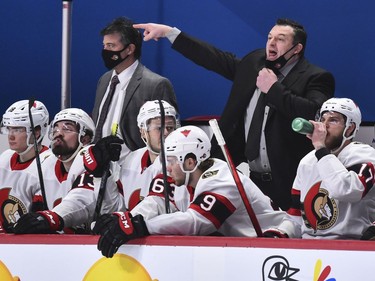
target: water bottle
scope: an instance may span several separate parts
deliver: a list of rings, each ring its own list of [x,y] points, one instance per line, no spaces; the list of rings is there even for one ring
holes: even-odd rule
[[[301,134],[310,134],[313,132],[314,128],[313,124],[311,123],[307,120],[303,118],[299,117],[294,119],[291,126],[294,131]]]

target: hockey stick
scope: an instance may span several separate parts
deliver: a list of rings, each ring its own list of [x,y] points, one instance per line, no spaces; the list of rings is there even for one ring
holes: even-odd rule
[[[165,140],[164,134],[165,128],[165,113],[163,105],[161,101],[162,100],[158,100],[161,116],[161,120],[160,141],[161,145],[160,154],[160,160],[162,163],[163,180],[164,184],[164,188],[165,206],[166,213],[169,214],[170,212],[169,192],[170,188],[167,179],[166,163],[165,154],[164,144]]]
[[[105,166],[104,172],[102,176],[99,189],[98,194],[96,205],[93,218],[93,221],[96,221],[100,214],[101,209],[106,189],[107,181],[110,175],[110,164],[109,162],[106,168]],[[115,113],[111,129],[111,133],[112,137],[117,135],[121,114],[121,106],[116,108],[117,109]],[[120,92],[121,98],[121,103],[120,103],[122,106],[125,96],[125,94],[122,89]]]
[[[31,107],[34,105],[35,99],[30,97],[29,102],[28,110],[31,127],[32,134],[34,139],[34,146],[35,156],[38,174],[40,185],[42,195],[43,203],[43,210],[48,210],[47,200],[46,195],[43,177],[40,159],[38,145],[33,119],[31,112]]]
[[[109,162],[106,168],[105,166],[104,172],[102,176],[98,193],[98,195],[94,214],[93,221],[96,221],[100,214],[101,209],[103,201],[106,188],[107,181],[110,175],[110,164]],[[118,124],[113,122],[111,130],[111,135],[116,136],[118,127]]]
[[[253,225],[258,237],[262,237],[263,235],[261,230],[260,225],[256,216],[248,199],[242,183],[240,179],[237,171],[235,167],[228,149],[223,136],[220,130],[218,123],[216,119],[212,119],[208,122],[211,127],[219,145],[221,148],[232,175],[238,190],[242,200],[244,204],[250,219]]]

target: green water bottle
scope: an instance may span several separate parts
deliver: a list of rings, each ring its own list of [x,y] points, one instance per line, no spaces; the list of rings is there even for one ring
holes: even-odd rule
[[[294,131],[301,134],[310,134],[313,132],[314,128],[313,124],[307,120],[299,117],[294,119],[291,126]]]

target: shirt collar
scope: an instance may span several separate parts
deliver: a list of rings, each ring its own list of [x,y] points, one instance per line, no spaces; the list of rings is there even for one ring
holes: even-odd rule
[[[139,63],[139,60],[135,60],[134,63],[120,73],[118,74],[116,74],[116,72],[117,71],[113,70],[111,80],[113,76],[117,75],[121,85],[124,81],[128,81],[133,75]]]
[[[299,60],[300,59],[296,60],[293,62],[284,66],[284,67],[280,69],[280,72],[283,76],[284,77],[288,76],[287,75],[291,70],[299,61]]]

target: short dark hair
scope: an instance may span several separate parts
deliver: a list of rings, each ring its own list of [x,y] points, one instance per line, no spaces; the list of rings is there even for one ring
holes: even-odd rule
[[[208,169],[213,166],[214,162],[215,161],[211,158],[209,158],[203,161],[199,164],[198,169],[202,171],[203,173]]]
[[[81,138],[87,136],[90,138],[90,144],[93,140],[94,133],[91,129],[87,128],[83,130],[84,134],[83,136],[78,136]],[[75,123],[77,131],[80,132],[81,126],[78,122],[72,121],[71,122]],[[67,121],[69,121],[68,119]]]
[[[119,33],[121,36],[121,41],[124,46],[126,46],[130,44],[134,44],[136,48],[134,52],[135,58],[139,59],[141,57],[142,39],[141,32],[133,27],[134,22],[126,17],[119,17],[115,19],[103,29],[102,29],[100,33],[102,36],[110,34]]]
[[[303,46],[303,48],[301,52],[301,55],[303,55],[305,51],[306,47],[307,38],[307,34],[303,26],[297,22],[293,20],[284,18],[280,18],[276,20],[276,25],[288,26],[292,27],[294,31],[294,35],[293,44],[301,43]]]
[[[197,168],[203,173],[208,169],[214,164],[214,160],[211,158],[209,158],[201,162],[200,163]],[[185,155],[184,161],[189,158],[191,158],[195,161],[197,161],[196,155],[193,153],[189,153]]]

